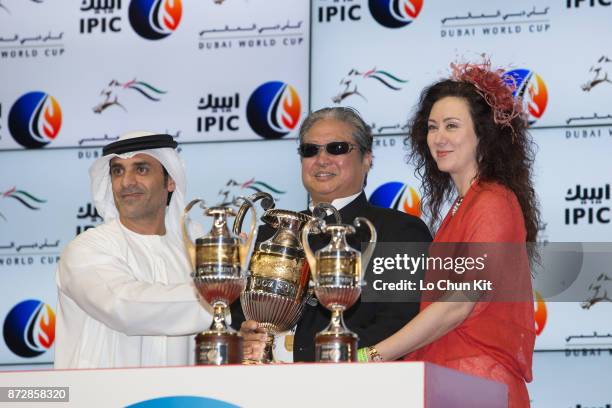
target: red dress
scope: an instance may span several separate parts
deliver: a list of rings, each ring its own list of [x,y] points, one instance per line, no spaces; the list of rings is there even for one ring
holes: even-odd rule
[[[516,302],[478,302],[468,317],[457,327],[437,340],[405,356],[404,360],[422,360],[498,381],[507,384],[509,393],[509,407],[529,407],[529,398],[525,382],[530,382],[532,378],[532,357],[535,339],[534,309],[532,300]],[[520,206],[516,197],[512,191],[496,183],[477,182],[472,185],[454,216],[449,211],[435,237],[433,242],[521,243],[526,241],[526,231]],[[526,262],[525,267],[513,268],[514,273],[521,273],[516,278],[521,282],[522,300],[532,299],[529,269]],[[421,310],[429,306],[432,302],[422,301]]]

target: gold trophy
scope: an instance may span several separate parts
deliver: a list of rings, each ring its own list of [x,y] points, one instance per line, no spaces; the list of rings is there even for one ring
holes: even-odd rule
[[[262,208],[266,211],[260,219],[277,230],[274,235],[266,241],[256,244],[250,262],[246,288],[240,298],[243,311],[246,319],[256,321],[268,331],[268,337],[263,359],[247,363],[269,363],[272,359],[272,351],[274,347],[274,335],[292,328],[299,320],[308,296],[309,270],[300,240],[300,232],[303,227],[312,217],[304,213],[275,209],[273,197],[266,193],[260,192],[248,197],[251,202],[261,201]],[[248,208],[244,203],[239,211],[234,224],[234,234],[240,233],[243,215]]]
[[[323,220],[315,219],[309,221],[302,231],[301,236],[304,249],[311,270],[314,283],[314,291],[320,303],[331,311],[331,322],[323,331],[317,333],[315,340],[315,362],[357,362],[357,356],[358,336],[346,327],[343,318],[343,312],[352,306],[359,298],[363,281],[363,268],[367,267],[375,247],[377,236],[375,228],[370,221],[362,217],[358,217],[353,222],[354,226],[358,228],[365,224],[370,229],[370,241],[363,254],[349,246],[346,240],[346,235],[356,233],[355,227],[347,224],[326,224]],[[331,241],[327,246],[313,253],[308,242],[308,237],[315,227],[322,233],[331,235]],[[318,207],[328,207],[324,203]]]
[[[252,203],[240,196],[235,201],[242,200],[247,207],[252,208],[252,221],[248,238],[244,240],[230,232],[227,225],[228,217],[236,215],[235,209],[226,206],[206,207],[202,199],[193,200],[186,206],[182,220],[183,238],[194,271],[192,275],[196,287],[202,298],[212,306],[214,311],[212,324],[209,329],[196,336],[195,360],[197,365],[210,365],[241,364],[243,359],[243,340],[241,335],[226,324],[225,318],[228,306],[239,297],[246,284],[246,275],[247,255],[253,239],[256,221],[255,209]],[[185,219],[187,214],[197,202],[207,216],[213,217],[212,230],[206,235],[197,239],[194,246],[188,234]]]

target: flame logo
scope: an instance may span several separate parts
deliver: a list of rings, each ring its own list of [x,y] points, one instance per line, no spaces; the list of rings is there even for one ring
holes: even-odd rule
[[[544,329],[546,324],[547,316],[547,309],[544,300],[539,292],[535,290],[535,297],[536,299],[534,303],[535,328],[536,335],[540,335]]]
[[[37,326],[38,330],[39,330],[37,338],[38,338],[38,343],[45,349],[50,348],[55,338],[55,314],[50,306],[45,304],[44,307],[44,312],[40,313]]]
[[[251,95],[247,103],[247,119],[252,129],[259,135],[267,139],[278,139],[288,134],[297,127],[301,116],[301,102],[298,94],[295,88],[288,84],[278,81],[270,81],[259,86]]]
[[[390,4],[391,8],[390,13],[399,20],[410,22],[413,19],[417,17],[421,10],[423,5],[423,0],[395,0]]]
[[[52,96],[44,92],[34,91],[22,95],[12,106],[8,117],[9,128],[14,139],[21,145],[27,148],[37,148],[44,147],[52,141],[56,139],[60,131],[62,123],[62,113],[59,102]]]
[[[48,139],[54,140],[59,132],[62,121],[62,113],[59,104],[55,98],[50,95],[46,97],[41,106],[42,111],[42,115],[37,115],[38,128],[36,134],[43,135]]]
[[[162,0],[158,3],[157,7],[159,7],[158,16],[157,21],[161,21],[166,29],[165,32],[170,31],[174,31],[178,26],[180,22],[182,15],[182,4],[181,0]],[[162,3],[163,7],[158,6]]]
[[[129,21],[136,33],[145,38],[151,40],[158,40],[168,36],[177,29],[181,21],[183,8],[181,0],[131,0],[128,11]]]
[[[417,18],[421,11],[423,6],[423,0],[369,0],[369,9],[374,19],[380,24],[388,28],[401,28],[413,22]]]
[[[421,199],[417,192],[413,187],[401,182],[394,181],[386,183],[376,188],[370,196],[369,201],[371,204],[382,207],[403,211],[408,214],[419,217],[421,216]]]
[[[3,328],[3,333],[4,339],[8,347],[11,351],[19,356],[26,358],[35,357],[41,355],[51,347],[55,338],[55,325],[56,319],[54,311],[49,305],[37,300],[25,300],[14,306],[7,315]]]
[[[415,189],[411,187],[409,187],[410,196],[410,200],[406,197],[403,204],[403,209],[405,213],[418,217],[420,217],[421,213],[421,200]]]
[[[546,86],[542,78],[538,74],[534,74],[533,78],[529,85],[528,89],[528,93],[527,104],[528,112],[534,117],[539,119],[543,114],[546,108],[547,103],[548,99],[548,94]]]
[[[280,94],[280,109],[276,109],[276,115],[271,114],[277,118],[272,124],[280,123],[283,125],[278,127],[278,131],[293,130],[297,125],[300,117],[301,105],[297,92],[294,87],[287,85],[284,90]],[[272,113],[275,109],[271,109]]]
[[[530,125],[542,117],[546,109],[548,100],[548,93],[546,85],[541,76],[531,70],[525,69],[517,69],[506,72],[504,75],[505,82],[514,88],[513,94],[515,98],[522,100],[524,110],[528,113],[530,118],[528,121]]]

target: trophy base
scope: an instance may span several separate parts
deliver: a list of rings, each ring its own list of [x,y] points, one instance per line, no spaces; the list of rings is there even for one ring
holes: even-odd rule
[[[241,364],[243,359],[243,337],[237,332],[228,332],[206,331],[197,335],[195,339],[196,344],[195,353],[195,365],[214,365]]]
[[[315,340],[315,361],[325,363],[357,362],[357,354],[358,336],[354,333],[350,332],[342,333],[327,333],[323,332],[317,334]]]

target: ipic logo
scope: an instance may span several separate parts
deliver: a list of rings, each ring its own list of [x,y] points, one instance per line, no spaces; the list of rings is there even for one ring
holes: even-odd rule
[[[412,187],[404,183],[394,181],[392,182],[388,182],[376,188],[369,198],[369,202],[376,206],[387,208],[391,208],[396,210],[403,211],[408,214],[420,217],[421,213],[421,200],[416,190]]]
[[[247,103],[247,120],[252,129],[260,136],[267,139],[278,139],[283,137],[296,128],[301,116],[301,103],[296,89],[292,86],[283,82],[277,81],[270,81],[259,86],[251,95]]]
[[[594,207],[580,207],[576,208],[566,208],[564,217],[566,225],[590,224],[588,225],[597,224],[609,224],[612,218],[610,216],[611,211],[610,207],[592,208]]]
[[[548,92],[547,87],[542,77],[532,70],[526,69],[515,69],[504,73],[504,79],[506,83],[514,88],[513,95],[517,99],[522,100],[524,111],[529,114],[528,123],[531,125],[541,118],[546,109],[548,100]]]
[[[411,24],[419,15],[423,6],[423,0],[369,0],[369,8],[373,18],[380,24],[388,28],[400,28]]]
[[[129,7],[128,13],[130,23],[138,35],[150,40],[158,40],[166,37],[173,33],[178,27],[182,17],[182,0],[132,0]]]
[[[587,7],[610,6],[612,5],[612,0],[566,0],[566,8],[578,8],[582,6]]]
[[[332,5],[319,6],[318,11],[318,23],[327,23],[337,21],[341,22],[348,21],[357,21],[361,19],[361,5],[358,1],[350,0],[345,0],[341,1],[335,0]]]
[[[26,300],[19,303],[12,308],[7,315],[3,327],[3,337],[9,349],[14,353],[21,357],[30,358],[38,356],[42,354],[52,346],[55,336],[55,314],[53,310],[49,305],[37,300]]]
[[[25,93],[14,103],[9,112],[8,121],[10,132],[17,143],[27,148],[40,148],[45,146],[51,142],[58,136],[62,123],[62,112],[59,103],[54,97],[46,93],[38,91]]]
[[[608,224],[612,221],[610,216],[611,208],[609,203],[612,199],[611,186],[610,182],[603,185],[591,187],[583,187],[579,183],[573,189],[569,188],[565,196],[565,201],[569,204],[565,211],[565,225],[592,224]]]
[[[80,19],[80,34],[103,33],[111,32],[116,33],[121,32],[121,17],[112,14],[116,11],[121,11],[122,7],[122,0],[105,0],[104,2],[92,0],[83,0],[79,10],[89,16]]]
[[[239,124],[240,116],[236,113],[240,106],[240,95],[237,91],[234,95],[224,96],[217,95],[210,93],[204,97],[200,98],[197,110],[202,111],[202,115],[197,117],[197,133],[214,131],[219,132],[230,131],[234,132],[239,130]]]

